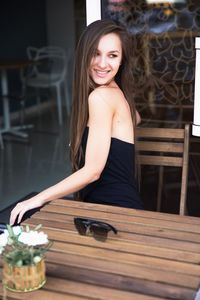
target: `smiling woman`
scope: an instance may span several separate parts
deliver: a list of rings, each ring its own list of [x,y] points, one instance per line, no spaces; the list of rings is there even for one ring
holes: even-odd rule
[[[77,47],[75,62],[73,86],[73,104],[71,130],[71,158],[73,170],[73,174],[28,200],[20,203],[12,210],[10,221],[12,225],[16,220],[21,221],[22,217],[26,211],[43,205],[51,201],[62,197],[69,194],[79,192],[79,196],[83,201],[104,204],[141,209],[143,207],[138,193],[135,175],[135,128],[139,118],[134,105],[133,96],[131,61],[131,40],[126,30],[122,27],[109,20],[99,20],[89,25],[83,33]]]
[[[113,79],[117,73],[119,69],[121,63],[122,55],[122,50],[121,43],[120,39],[118,35],[114,33],[110,33],[102,37],[99,43],[98,47],[94,56],[91,61],[90,70],[90,75],[93,81],[98,85],[108,85]]]

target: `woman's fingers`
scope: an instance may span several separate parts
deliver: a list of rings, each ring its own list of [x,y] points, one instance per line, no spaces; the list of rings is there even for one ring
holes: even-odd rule
[[[17,219],[17,223],[21,223],[20,222],[24,214],[27,210],[26,208],[25,210],[25,204],[22,204],[23,202],[19,203],[18,203],[11,212],[9,224],[10,222],[10,225],[13,225]]]
[[[37,199],[37,201],[33,201],[33,198],[31,198],[31,199],[20,202],[15,206],[11,212],[10,219],[10,225],[13,225],[17,219],[17,223],[20,223],[25,213],[30,210],[34,208],[36,208],[42,206],[42,201],[39,200],[41,199]]]
[[[16,219],[17,219],[17,214],[11,213],[9,222],[11,226],[12,225],[14,224]]]
[[[13,225],[15,222],[18,216],[19,212],[16,212],[18,211],[14,208],[11,212],[10,219],[9,221],[10,225]]]
[[[18,215],[18,223],[20,223],[22,219],[22,218],[24,215],[26,211],[22,210]]]

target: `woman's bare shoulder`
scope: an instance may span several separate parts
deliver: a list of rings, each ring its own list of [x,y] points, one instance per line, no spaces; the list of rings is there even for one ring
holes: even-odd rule
[[[120,89],[117,87],[101,86],[102,87],[98,87],[91,92],[89,96],[89,99],[102,99],[102,100],[107,102],[112,103],[114,98],[115,97],[120,94]]]

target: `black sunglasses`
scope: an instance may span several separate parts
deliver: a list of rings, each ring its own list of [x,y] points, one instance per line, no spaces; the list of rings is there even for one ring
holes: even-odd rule
[[[79,217],[75,217],[74,219],[74,223],[76,228],[80,235],[93,235],[95,239],[103,241],[105,241],[107,237],[109,231],[113,231],[113,233],[117,234],[117,232],[116,228],[111,225],[107,223],[103,222],[93,219],[88,219]]]

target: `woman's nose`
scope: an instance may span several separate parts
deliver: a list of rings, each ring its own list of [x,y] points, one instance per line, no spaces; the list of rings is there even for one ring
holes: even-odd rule
[[[107,61],[105,56],[99,56],[98,63],[99,67],[104,68],[107,66]]]

